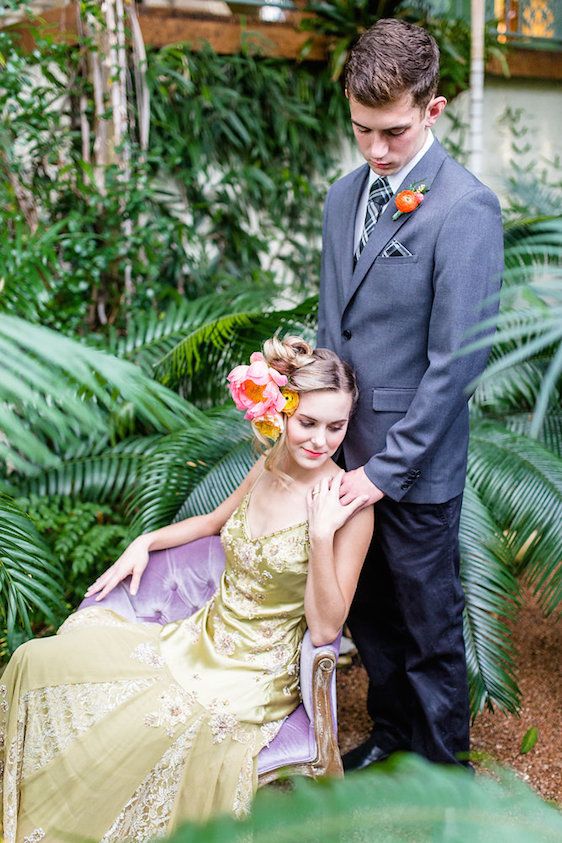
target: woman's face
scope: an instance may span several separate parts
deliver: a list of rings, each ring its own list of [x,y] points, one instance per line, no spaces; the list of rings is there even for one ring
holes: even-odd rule
[[[301,394],[298,408],[293,415],[287,419],[285,444],[289,455],[301,468],[316,469],[328,461],[343,441],[347,428],[351,411],[352,396],[342,391],[318,390],[313,392]]]

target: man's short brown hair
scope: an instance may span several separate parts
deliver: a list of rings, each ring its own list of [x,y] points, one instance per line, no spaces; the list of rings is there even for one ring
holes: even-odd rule
[[[376,107],[394,102],[407,92],[411,92],[414,104],[423,109],[436,94],[439,80],[439,49],[433,37],[422,27],[399,20],[390,18],[379,20],[362,35],[352,49],[345,65],[345,85],[347,94],[365,106]]]

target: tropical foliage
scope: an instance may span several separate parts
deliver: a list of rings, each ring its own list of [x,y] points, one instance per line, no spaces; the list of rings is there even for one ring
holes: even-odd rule
[[[86,37],[78,50],[43,40],[32,54],[20,52],[6,34],[0,32],[0,54],[5,56],[0,85],[0,206],[5,234],[0,245],[0,263],[4,282],[3,309],[70,334],[107,333],[112,326],[120,332],[137,313],[164,309],[213,290],[228,297],[246,289],[281,293],[290,284],[302,293],[317,282],[322,199],[327,179],[335,173],[340,138],[346,131],[345,100],[326,72],[247,54],[225,57],[175,46],[150,53],[143,80],[151,103],[150,146],[142,150],[137,131],[128,131],[126,173],[116,150],[107,152],[101,165],[94,152],[101,145],[111,146],[109,129],[101,133],[95,88],[81,69],[88,54]]]
[[[492,828],[496,843],[528,843],[558,841],[562,832],[562,819],[557,809],[541,801],[528,786],[506,771],[493,769],[494,776],[473,776],[462,770],[431,765],[414,756],[402,756],[361,773],[319,783],[297,780],[291,793],[258,792],[251,817],[242,822],[229,818],[217,819],[203,826],[192,824],[180,828],[170,839],[171,843],[240,843],[244,841],[286,843],[297,839],[303,843],[346,843],[351,840],[363,843],[415,840],[424,843],[437,840],[486,842],[490,840]]]

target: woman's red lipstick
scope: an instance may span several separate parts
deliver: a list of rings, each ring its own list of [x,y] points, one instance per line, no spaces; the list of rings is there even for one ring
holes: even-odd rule
[[[312,457],[318,457],[323,455],[323,452],[315,452],[305,448],[303,448],[303,449],[306,453]]]

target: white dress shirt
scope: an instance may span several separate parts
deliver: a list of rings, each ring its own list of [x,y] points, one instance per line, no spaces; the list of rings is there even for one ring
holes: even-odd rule
[[[387,177],[394,195],[408,174],[428,151],[434,140],[434,136],[431,130],[428,130],[427,137],[422,147],[418,152],[405,166],[395,173],[391,174]],[[357,207],[355,226],[354,255],[357,250],[364,226],[369,192],[372,184],[380,176],[370,169],[368,182],[362,194]],[[381,215],[386,207],[386,205],[381,208]]]

